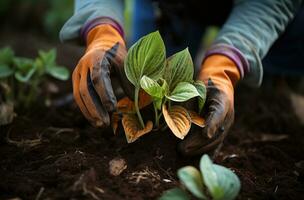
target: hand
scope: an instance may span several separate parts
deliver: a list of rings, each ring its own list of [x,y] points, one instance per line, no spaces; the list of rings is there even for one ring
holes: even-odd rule
[[[100,127],[108,126],[110,122],[109,112],[113,112],[116,108],[117,101],[112,87],[110,75],[113,67],[119,78],[122,86],[126,94],[128,94],[133,90],[131,85],[125,75],[123,67],[123,62],[126,55],[126,47],[123,39],[116,29],[110,25],[105,24],[94,27],[87,35],[87,48],[83,57],[82,57],[74,70],[72,78],[73,84],[73,91],[75,100],[83,114],[93,126]]]
[[[200,72],[198,78],[206,84],[207,92],[207,97],[204,109],[204,117],[206,120],[206,126],[202,129],[192,131],[179,145],[179,149],[183,155],[197,155],[214,150],[221,146],[222,142],[234,120],[234,86],[240,78],[240,74],[234,62],[227,57],[222,55],[212,55],[207,58],[203,64]]]

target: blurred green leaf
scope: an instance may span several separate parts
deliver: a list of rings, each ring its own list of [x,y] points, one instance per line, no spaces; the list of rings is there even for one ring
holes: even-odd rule
[[[47,68],[47,74],[51,75],[54,78],[64,81],[69,79],[69,72],[67,68],[58,66],[55,66]]]
[[[56,62],[56,50],[54,49],[52,49],[48,51],[39,50],[38,54],[41,59],[43,63],[46,68],[54,66]]]
[[[10,47],[6,47],[1,49],[0,50],[0,64],[5,64],[10,65],[12,63],[14,56],[14,52]]]
[[[14,65],[16,66],[17,70],[24,72],[28,71],[33,67],[34,63],[34,61],[32,59],[28,58],[15,57],[13,60]]]
[[[21,82],[29,82],[29,81],[36,71],[37,69],[36,65],[35,65],[33,60],[28,58],[19,58],[15,57],[13,61],[16,67],[15,76],[16,79]]]
[[[24,74],[19,71],[15,72],[15,78],[19,81],[24,83],[29,82],[29,81],[35,72],[36,70],[37,69],[33,67],[33,68],[29,70],[26,74]]]
[[[200,199],[207,199],[205,195],[204,194],[203,188],[204,188],[202,176],[199,170],[192,166],[187,166],[180,169],[179,169],[177,173],[179,178],[181,181],[192,194],[196,197]]]
[[[47,2],[49,10],[48,8],[47,12],[44,15],[44,25],[43,23],[46,33],[51,36],[58,37],[58,33],[65,22],[73,15],[74,1],[70,0],[53,0]]]
[[[168,190],[163,193],[163,195],[158,199],[161,200],[189,200],[191,199],[189,195],[183,190],[179,188],[174,188],[169,190]]]
[[[236,198],[240,190],[240,182],[237,176],[229,169],[225,167],[214,164],[213,164],[208,155],[204,155],[201,159],[200,163],[200,167],[204,182],[214,200],[232,200]]]
[[[9,66],[4,64],[0,64],[0,78],[6,78],[10,76],[14,73],[14,70],[9,67]]]

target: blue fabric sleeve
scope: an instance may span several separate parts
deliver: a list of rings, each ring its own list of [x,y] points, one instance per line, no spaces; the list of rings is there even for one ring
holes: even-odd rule
[[[101,17],[107,17],[111,18],[117,22],[123,28],[123,18],[124,0],[75,0],[75,4],[74,15],[65,23],[60,32],[59,35],[61,41],[65,41],[70,40],[79,39],[80,35],[80,30],[83,25],[92,20]]]
[[[228,44],[240,50],[249,63],[250,71],[244,78],[245,82],[252,86],[260,86],[262,81],[263,73],[262,63],[261,61],[267,53],[273,43],[284,31],[286,27],[292,20],[302,4],[302,0],[236,0],[234,7],[230,16],[224,25],[217,38],[215,43]]]

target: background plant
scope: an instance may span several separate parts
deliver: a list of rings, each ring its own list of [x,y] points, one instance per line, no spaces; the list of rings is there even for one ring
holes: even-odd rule
[[[241,185],[239,179],[236,174],[226,167],[215,164],[211,161],[208,155],[203,155],[200,161],[200,171],[192,166],[187,166],[179,169],[177,173],[180,180],[184,187],[196,198],[206,200],[210,199],[219,200],[232,200],[236,198],[240,190]],[[173,188],[173,189],[166,191],[159,200],[186,200],[191,199],[190,195],[186,191],[179,188]]]
[[[40,92],[40,88],[43,83],[47,80],[45,76],[50,76],[56,79],[61,80],[67,80],[69,77],[69,72],[67,68],[60,66],[56,65],[56,50],[52,49],[48,51],[44,51],[40,50],[37,57],[33,59],[21,57],[15,57],[14,52],[11,48],[7,47],[0,50],[0,84],[2,92],[2,97],[0,103],[9,102],[13,104],[18,108],[26,109],[37,99]]]

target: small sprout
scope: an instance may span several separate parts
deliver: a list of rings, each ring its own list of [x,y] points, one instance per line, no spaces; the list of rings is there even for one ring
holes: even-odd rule
[[[39,56],[34,59],[19,57],[14,56],[14,53],[12,49],[8,47],[0,49],[0,85],[7,85],[11,88],[4,95],[4,103],[10,102],[18,109],[28,109],[32,103],[36,100],[39,95],[41,90],[40,87],[47,81],[46,76],[48,75],[56,79],[63,80],[67,80],[69,77],[69,72],[67,68],[60,66],[56,65],[56,50],[54,49],[46,52],[44,51],[39,51]]]
[[[223,200],[232,200],[236,198],[240,190],[240,181],[236,174],[226,167],[215,164],[211,161],[208,155],[203,155],[200,161],[200,171],[194,167],[190,166],[184,167],[178,170],[178,176],[181,182],[192,195],[199,199],[206,200],[206,199]],[[190,198],[184,190],[178,189],[174,189],[168,191],[163,194],[160,200],[169,200],[174,199],[170,197],[175,197],[175,199],[186,200]]]
[[[132,114],[124,114],[122,119],[122,123],[126,136],[127,142],[130,143],[134,142],[135,141],[140,137],[145,134],[150,132],[151,131],[153,127],[153,123],[150,121],[147,122],[144,128],[141,128],[141,126],[136,115]]]
[[[176,137],[183,139],[188,133],[191,127],[191,119],[186,109],[181,106],[172,106],[168,112],[166,105],[163,105],[163,107],[162,111],[166,122],[168,126]]]

